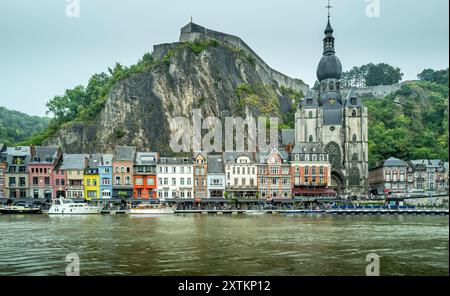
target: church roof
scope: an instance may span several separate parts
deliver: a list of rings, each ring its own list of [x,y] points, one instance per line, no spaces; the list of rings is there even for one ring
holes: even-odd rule
[[[334,31],[330,23],[330,21],[328,18],[328,22],[326,28],[324,32],[326,34],[330,34],[334,32]]]
[[[317,72],[316,72],[318,80],[321,81],[325,79],[340,79],[342,75],[342,65],[339,59],[336,55],[333,54],[329,55],[323,55],[318,65]]]
[[[363,106],[361,99],[356,95],[354,88],[351,88],[347,96],[345,104],[345,107],[359,107]]]

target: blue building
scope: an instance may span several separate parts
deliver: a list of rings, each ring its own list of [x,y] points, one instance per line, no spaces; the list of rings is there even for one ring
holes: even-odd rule
[[[100,199],[111,199],[113,190],[112,185],[113,172],[112,165],[113,155],[111,154],[103,154],[99,165],[100,188]]]

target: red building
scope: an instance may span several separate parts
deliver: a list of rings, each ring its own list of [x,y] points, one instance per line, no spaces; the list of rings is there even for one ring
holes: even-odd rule
[[[134,185],[134,199],[157,199],[157,191],[156,168],[157,162],[159,157],[158,153],[150,152],[136,152],[136,159],[134,165],[133,183]]]

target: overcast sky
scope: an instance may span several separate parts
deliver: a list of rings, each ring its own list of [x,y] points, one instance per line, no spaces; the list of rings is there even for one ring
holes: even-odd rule
[[[314,83],[317,64],[321,57],[323,32],[326,25],[326,0],[189,0],[80,0],[80,17],[69,18],[66,14],[67,0],[0,0],[0,105],[34,115],[44,115],[46,102],[56,95],[63,94],[64,90],[80,84],[85,85],[92,74],[105,71],[117,62],[127,65],[133,64],[146,52],[151,52],[154,44],[178,41],[180,27],[187,24],[192,14],[194,22],[212,29],[239,36],[257,52],[270,66],[292,77],[301,78],[310,85]],[[404,80],[415,79],[418,73],[425,68],[448,68],[449,34],[448,0],[332,0],[332,22],[336,39],[336,49],[345,71],[358,64],[385,62],[400,67],[405,75]],[[379,17],[368,17],[366,11],[370,1],[380,2]]]

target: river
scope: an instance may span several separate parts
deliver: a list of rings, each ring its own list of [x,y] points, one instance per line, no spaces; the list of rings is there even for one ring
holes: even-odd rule
[[[380,275],[449,275],[449,216],[343,216],[321,215],[270,215],[258,216],[198,215],[181,215],[150,217],[139,217],[106,215],[84,216],[0,215],[0,275],[65,275],[67,254],[75,253],[80,257],[80,275],[365,275],[366,257],[370,252],[380,255]]]

